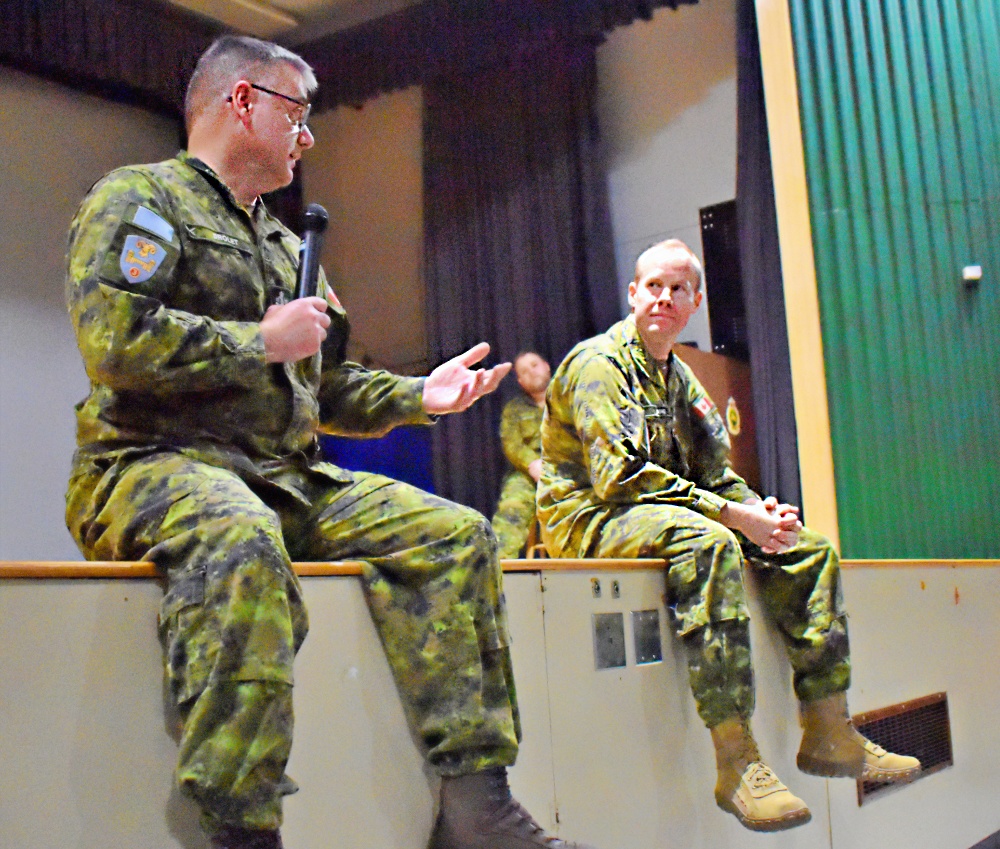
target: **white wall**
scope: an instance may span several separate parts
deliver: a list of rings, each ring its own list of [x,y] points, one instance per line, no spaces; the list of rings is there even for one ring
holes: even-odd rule
[[[736,172],[736,93],[735,0],[713,0],[693,6],[682,6],[678,10],[658,9],[649,23],[640,21],[614,31],[598,51],[599,119],[608,152],[609,191],[618,272],[624,313],[626,288],[633,275],[635,257],[646,247],[664,238],[681,238],[701,257],[699,208],[735,198]],[[711,350],[706,300],[691,321],[681,341],[695,340],[703,350]]]
[[[753,649],[757,684],[756,734],[766,761],[814,813],[811,823],[778,835],[749,832],[713,803],[714,754],[690,695],[682,648],[669,632],[662,571],[508,573],[505,578],[524,741],[510,781],[516,794],[548,830],[607,849],[711,849],[967,849],[1000,828],[1000,728],[991,715],[1000,695],[1000,677],[987,649],[1000,643],[994,600],[1000,592],[1000,568],[913,567],[902,564],[894,568],[849,569],[843,573],[851,626],[854,679],[849,698],[853,712],[867,711],[942,691],[947,692],[955,764],[858,808],[855,781],[804,776],[793,765],[800,738],[788,666],[774,631],[765,627],[759,604],[751,592]],[[171,789],[176,750],[174,722],[164,703],[155,621],[160,591],[155,582],[130,580],[0,580],[0,730],[5,769],[0,774],[0,847],[12,849],[139,847],[146,849],[208,849],[197,831],[195,808]],[[312,577],[302,580],[313,627],[296,662],[296,737],[288,770],[303,788],[286,802],[285,837],[290,848],[330,846],[422,849],[430,832],[436,785],[412,742],[391,677],[356,577]],[[623,614],[628,666],[595,671],[592,616],[597,613]],[[659,612],[663,662],[637,665],[629,624],[634,610]],[[591,580],[600,579],[605,591],[595,599]]]
[[[87,394],[87,383],[64,303],[64,259],[69,223],[87,189],[110,168],[130,162],[159,160],[171,155],[178,147],[177,127],[170,121],[135,108],[112,104],[0,67],[0,150],[4,150],[0,173],[0,559],[68,559],[80,557],[63,521],[64,493],[75,443],[73,405]]]
[[[324,204],[331,218],[324,244],[323,266],[352,322],[351,358],[403,373],[425,373],[427,351],[422,270],[422,90],[416,86],[366,102],[361,109],[347,106],[318,115],[311,123],[317,143],[303,161],[304,201]]]

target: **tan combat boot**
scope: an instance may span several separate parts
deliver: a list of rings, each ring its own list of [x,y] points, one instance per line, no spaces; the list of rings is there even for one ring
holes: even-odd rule
[[[769,767],[762,763],[748,721],[734,718],[722,722],[710,730],[716,750],[718,780],[715,790],[716,801],[720,808],[735,815],[746,828],[756,831],[778,831],[804,824],[811,819],[811,813],[805,803],[790,792]]]
[[[501,767],[458,777],[443,777],[441,783],[440,808],[427,849],[560,849],[594,849],[589,846],[564,841],[546,833],[512,795],[508,785],[506,769]]]
[[[845,693],[841,692],[819,700],[802,703],[800,711],[803,737],[797,759],[799,769],[809,774],[827,777],[848,777],[881,782],[907,782],[919,776],[922,767],[918,759],[891,753],[867,739],[854,728],[848,712]]]

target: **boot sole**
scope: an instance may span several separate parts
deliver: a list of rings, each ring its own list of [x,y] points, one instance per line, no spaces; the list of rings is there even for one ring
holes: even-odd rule
[[[888,771],[865,765],[863,772],[862,778],[867,781],[872,781],[901,784],[910,782],[919,777],[922,771],[921,767],[912,768],[912,769]]]
[[[827,778],[840,777],[859,778],[863,776],[865,769],[864,761],[860,761],[856,767],[836,761],[830,761],[799,753],[796,760],[799,770],[808,774]]]
[[[862,762],[856,769],[842,762],[828,761],[799,753],[797,757],[797,765],[801,772],[821,777],[832,778],[844,777],[869,781],[896,783],[906,783],[918,778],[921,772],[921,767],[904,770],[883,770]]]
[[[717,797],[717,804],[723,811],[733,814],[746,829],[753,831],[769,833],[790,829],[808,823],[811,819],[811,812],[808,808],[791,812],[781,817],[766,819],[753,819],[746,817],[738,807],[729,800],[722,800]]]

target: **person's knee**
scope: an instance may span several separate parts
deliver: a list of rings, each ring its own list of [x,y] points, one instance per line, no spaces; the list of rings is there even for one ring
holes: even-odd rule
[[[489,554],[495,552],[497,544],[495,534],[489,519],[473,509],[464,507],[457,507],[453,520],[454,534],[463,544],[474,548],[477,553]]]
[[[833,546],[830,540],[824,535],[807,527],[803,527],[799,533],[798,542],[799,547],[807,548],[813,550],[825,552],[834,552]]]
[[[690,522],[685,530],[689,542],[692,548],[703,551],[708,551],[724,555],[738,555],[741,551],[739,540],[733,531],[720,523],[700,516]]]
[[[166,543],[172,552],[186,560],[197,560],[207,565],[211,564],[216,572],[238,571],[247,564],[264,564],[278,569],[289,560],[284,542],[280,519],[275,512],[263,504],[231,503],[213,505],[212,509],[190,516],[190,528],[170,537]]]

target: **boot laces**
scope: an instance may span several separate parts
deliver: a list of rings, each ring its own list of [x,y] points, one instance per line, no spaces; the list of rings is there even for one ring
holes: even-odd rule
[[[764,789],[780,784],[780,781],[776,775],[769,767],[759,761],[751,764],[747,771],[749,774],[746,778],[747,783],[753,790]]]

